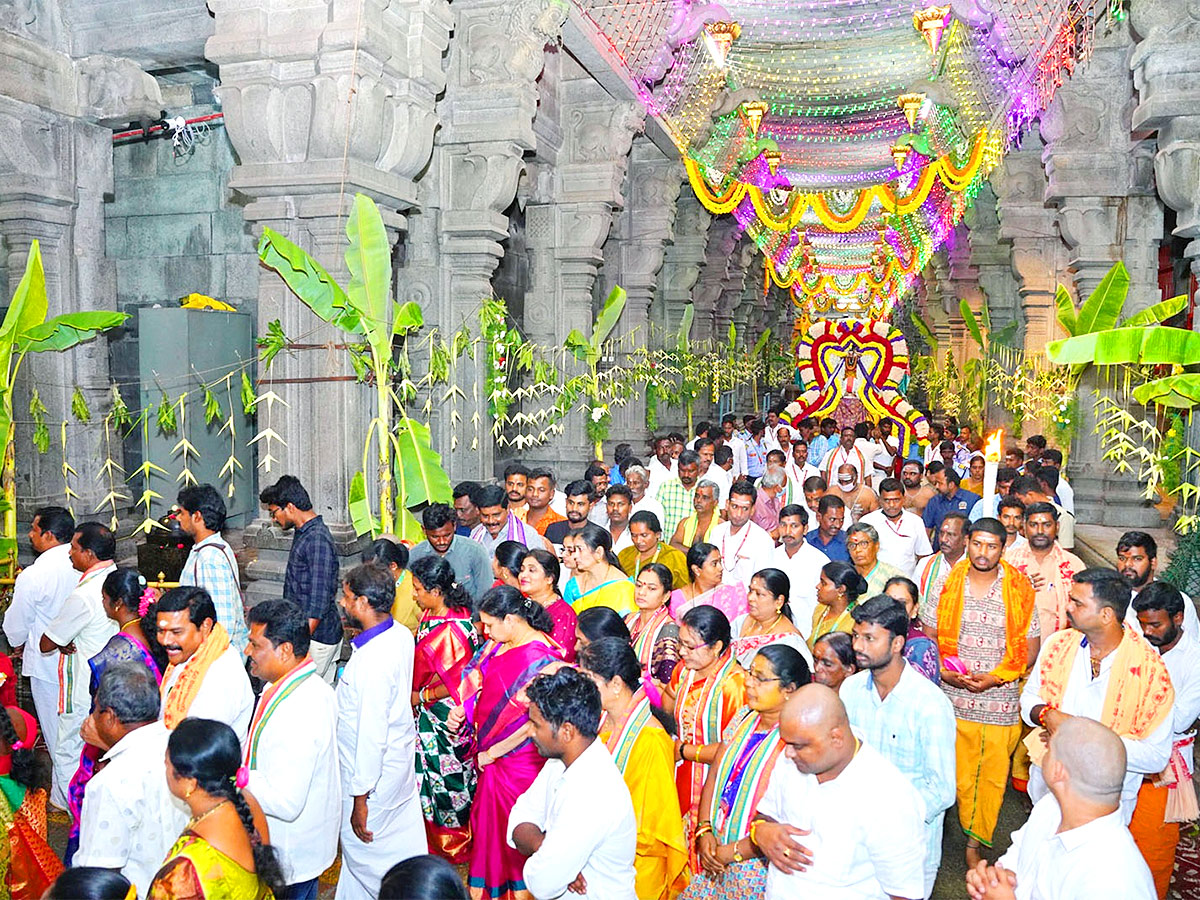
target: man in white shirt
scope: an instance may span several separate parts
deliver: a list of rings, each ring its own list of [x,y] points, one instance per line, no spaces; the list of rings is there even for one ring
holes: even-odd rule
[[[335,900],[375,900],[383,875],[396,863],[427,852],[428,847],[415,772],[416,734],[411,702],[415,642],[411,632],[394,624],[390,611],[394,598],[394,580],[385,568],[374,563],[357,566],[346,575],[341,603],[348,625],[360,632],[351,642],[354,651],[337,686],[337,740],[342,790],[341,846],[343,866]]]
[[[629,466],[623,473],[631,493],[633,503],[630,513],[630,517],[639,512],[645,511],[653,513],[661,524],[663,520],[663,507],[649,491],[650,479],[648,470],[641,466]]]
[[[252,607],[249,614],[249,639],[246,651],[252,674],[266,682],[246,739],[244,761],[249,773],[248,787],[261,806],[268,823],[272,845],[277,849],[287,883],[286,898],[316,898],[319,876],[333,863],[337,852],[341,811],[340,782],[336,744],[337,710],[334,690],[320,678],[308,651],[310,639],[306,615],[297,605],[283,600],[269,600]]]
[[[210,483],[188,486],[180,491],[177,498],[179,509],[177,519],[181,529],[193,539],[194,543],[184,564],[179,580],[180,585],[199,585],[207,590],[217,610],[218,620],[225,628],[235,649],[240,653],[244,651],[248,636],[237,562],[232,549],[220,533],[226,522],[226,506],[219,492]]]
[[[727,473],[714,463],[715,455],[715,446],[712,440],[705,438],[696,440],[696,452],[700,459],[699,480],[711,480],[720,487],[720,497],[728,497],[732,481]]]
[[[758,571],[767,566],[774,548],[774,541],[765,530],[751,521],[758,492],[748,479],[740,479],[732,485],[727,505],[727,520],[717,525],[712,531],[709,541],[719,549],[722,557],[723,583],[749,586],[751,577]]]
[[[821,463],[822,474],[828,484],[833,484],[837,479],[838,471],[842,465],[851,465],[857,470],[859,483],[870,485],[871,466],[868,459],[856,444],[855,431],[852,427],[842,428],[840,442],[828,451]]]
[[[665,483],[676,476],[677,468],[676,460],[671,454],[672,442],[669,437],[656,437],[653,443],[654,455],[648,463],[649,482],[648,491],[651,496],[656,496],[660,487]]]
[[[158,600],[155,616],[159,642],[166,652],[169,664],[162,681],[163,702],[161,715],[168,729],[172,730],[187,716],[213,719],[229,725],[244,743],[254,704],[254,697],[241,654],[234,649],[224,628],[216,619],[216,611],[212,599],[204,589],[196,586],[184,586],[169,590]],[[196,677],[182,677],[189,672]]]
[[[891,420],[885,418],[879,422],[878,427],[879,436],[875,442],[876,452],[872,461],[873,465],[873,478],[876,483],[885,478],[892,477],[896,458],[900,450],[900,443],[898,437],[893,436],[893,425]]]
[[[1147,775],[1139,789],[1137,804],[1129,826],[1134,839],[1150,867],[1160,897],[1166,895],[1173,872],[1179,833],[1179,821],[1167,821],[1168,802],[1174,790],[1192,790],[1191,781],[1193,775],[1195,734],[1193,726],[1200,714],[1200,641],[1184,624],[1185,598],[1178,589],[1166,582],[1151,582],[1136,595],[1133,604],[1143,636],[1159,653],[1168,670],[1175,695],[1171,760],[1163,774],[1171,776],[1160,786],[1161,776]]]
[[[1062,451],[1052,448],[1048,448],[1042,454],[1041,461],[1042,467],[1050,467],[1058,472],[1058,481],[1056,492],[1059,502],[1063,509],[1074,517],[1075,513],[1074,500],[1075,496],[1073,488],[1068,482],[1062,472],[1063,456]]]
[[[904,509],[905,495],[904,485],[898,480],[890,477],[880,482],[879,498],[880,508],[864,515],[860,521],[875,528],[879,535],[879,559],[895,567],[911,578],[915,570],[917,559],[932,554],[932,548],[922,518]]]
[[[1130,531],[1123,534],[1116,545],[1117,570],[1130,586],[1134,602],[1142,589],[1154,581],[1157,569],[1157,543],[1151,534],[1139,531]],[[1200,639],[1200,623],[1195,604],[1188,595],[1184,594],[1183,624],[1185,631]],[[1125,623],[1139,631],[1141,627],[1131,602]]]
[[[147,896],[151,883],[171,847],[189,821],[189,808],[168,791],[165,760],[169,732],[159,719],[160,697],[154,674],[140,662],[127,661],[107,666],[95,695],[95,709],[85,725],[90,741],[106,751],[86,789],[80,816],[79,845],[71,863],[75,866],[91,866],[119,870],[136,888],[139,896]]]
[[[894,765],[853,734],[845,708],[835,692],[821,684],[809,684],[797,690],[785,704],[778,724],[786,758],[776,764],[749,835],[768,861],[765,900],[796,900],[819,897],[823,900],[875,900],[888,897],[916,900],[925,896],[925,804],[920,794]]]
[[[596,739],[601,716],[600,690],[591,678],[570,667],[534,679],[527,688],[532,740],[546,762],[538,776],[512,807],[507,826],[507,842],[528,858],[522,871],[527,888],[536,900],[552,900],[566,895],[614,900],[636,900],[634,860],[637,846],[637,824],[628,788],[605,745]]]
[[[1090,719],[1075,716],[1063,723],[1051,739],[1045,762],[1045,774],[1050,793],[1036,803],[1024,827],[1013,833],[1011,846],[994,867],[983,861],[967,872],[967,890],[971,900],[1086,900],[1103,897],[1125,900],[1154,900],[1158,897],[1150,873],[1121,817],[1120,802],[1127,755],[1121,740],[1110,729]]]
[[[823,566],[830,561],[828,557],[806,540],[808,517],[806,510],[798,504],[788,504],[781,509],[779,521],[781,545],[773,549],[768,565],[780,569],[788,576],[790,584],[789,602],[793,613],[792,618],[801,634],[807,639],[812,629],[812,616],[817,604],[816,590]]]
[[[607,528],[612,538],[612,552],[617,555],[622,550],[633,545],[629,529],[629,519],[632,513],[632,493],[627,486],[618,484],[608,487],[605,496],[605,502],[607,513]]]
[[[745,441],[736,432],[736,416],[728,414],[723,417],[721,427],[724,434],[725,446],[729,447],[733,454],[733,461],[732,478],[744,477],[747,473],[747,457]]]
[[[77,584],[79,575],[70,561],[70,545],[75,526],[72,514],[62,507],[51,506],[37,509],[28,535],[36,559],[18,574],[14,585],[12,602],[4,616],[3,629],[8,642],[22,662],[22,675],[29,678],[32,698],[50,756],[54,759],[57,742],[58,689],[57,650],[48,654],[41,652],[40,641],[45,628],[59,613],[65,601]],[[50,802],[60,808],[67,808],[66,782],[60,783],[58,770],[54,769]]]
[[[1046,639],[1020,697],[1021,717],[1036,729],[1025,741],[1032,763],[1028,787],[1029,795],[1036,803],[1048,791],[1040,761],[1045,749],[1042,730],[1053,736],[1064,720],[1078,716],[1085,716],[1115,728],[1125,745],[1128,768],[1120,803],[1125,823],[1131,818],[1143,777],[1161,772],[1170,760],[1173,732],[1172,706],[1175,694],[1165,665],[1141,635],[1122,626],[1129,600],[1127,585],[1114,570],[1092,568],[1074,575],[1066,613],[1071,625]],[[1140,715],[1128,715],[1126,723],[1104,721],[1114,713],[1107,699],[1112,678],[1121,678],[1121,711],[1140,710]]]
[[[87,661],[100,651],[117,630],[116,624],[104,611],[101,588],[107,576],[116,569],[113,559],[116,548],[115,538],[107,526],[89,521],[76,526],[70,545],[70,560],[78,576],[78,583],[63,603],[56,617],[47,624],[39,641],[40,652],[54,657],[58,677],[57,717],[44,724],[57,730],[53,761],[57,781],[66,786],[75,773],[83,747],[80,728],[90,711],[90,670]]]
[[[803,485],[808,478],[820,476],[820,470],[809,462],[809,446],[803,439],[798,439],[792,443],[790,457],[786,460],[784,469],[787,476],[786,503],[804,503]]]

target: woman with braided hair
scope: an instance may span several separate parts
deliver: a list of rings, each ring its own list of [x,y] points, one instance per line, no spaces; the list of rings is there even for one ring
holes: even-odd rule
[[[186,718],[173,730],[167,746],[167,781],[172,794],[186,803],[193,815],[151,884],[148,900],[269,900],[286,886],[276,850],[270,846],[267,823],[259,805],[243,787],[248,776],[241,764],[241,748],[237,737],[229,725],[209,719]]]
[[[33,716],[15,707],[0,707],[0,826],[4,832],[0,839],[0,894],[15,900],[30,900],[41,897],[64,868],[47,841],[46,803],[50,777],[48,764],[34,755],[32,748],[37,738],[37,723]]]

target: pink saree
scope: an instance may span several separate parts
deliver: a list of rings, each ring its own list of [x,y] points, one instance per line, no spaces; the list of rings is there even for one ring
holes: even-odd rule
[[[468,870],[470,895],[475,900],[525,900],[530,897],[523,880],[524,857],[506,844],[507,817],[517,798],[529,787],[545,762],[529,739],[481,769],[470,815],[470,828],[473,840]],[[479,652],[464,673],[461,691],[467,721],[473,729],[475,754],[494,746],[524,727],[528,720],[526,703],[518,698],[525,686],[548,664],[562,660],[562,652],[548,636],[546,643],[535,640],[499,654],[499,645],[489,642]]]

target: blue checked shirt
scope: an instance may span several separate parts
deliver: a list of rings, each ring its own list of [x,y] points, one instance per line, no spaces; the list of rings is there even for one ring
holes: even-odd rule
[[[246,623],[236,559],[232,550],[219,534],[213,534],[193,546],[185,563],[179,579],[181,585],[194,585],[204,588],[212,598],[217,614],[217,620],[227,631],[231,642],[237,649],[239,653],[243,652],[248,641],[248,629]]]
[[[296,529],[285,572],[283,598],[299,605],[309,619],[319,619],[318,624],[312,634],[312,640],[324,644],[339,644],[343,636],[342,624],[335,603],[336,596],[341,587],[337,554],[332,537],[322,518],[318,515]]]
[[[943,691],[905,662],[900,680],[886,698],[881,700],[870,671],[862,671],[846,679],[839,692],[854,732],[898,768],[925,800],[927,840],[926,868],[928,893],[940,862],[943,814],[956,800],[956,723],[953,708]]]

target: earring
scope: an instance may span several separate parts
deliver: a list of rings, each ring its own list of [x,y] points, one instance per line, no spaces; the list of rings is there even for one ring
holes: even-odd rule
[[[195,785],[194,787],[189,788],[185,794],[185,801],[189,799],[195,790]]]

